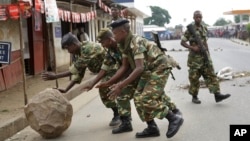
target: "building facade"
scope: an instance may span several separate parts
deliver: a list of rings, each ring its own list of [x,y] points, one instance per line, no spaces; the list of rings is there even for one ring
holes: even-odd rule
[[[136,34],[143,36],[143,26],[144,24],[143,19],[148,17],[151,16],[151,12],[148,6],[146,4],[145,6],[147,0],[144,1],[140,0],[114,0],[115,2],[120,4],[126,7],[127,7],[126,10],[127,11],[125,17],[131,21],[131,30]]]
[[[3,21],[3,15],[0,14],[0,42],[10,42],[12,46],[10,56],[10,63],[6,64],[0,63],[0,91],[3,91],[23,81],[23,71],[26,77],[39,74],[45,71],[52,71],[57,72],[58,67],[71,64],[71,57],[68,52],[61,49],[61,40],[63,35],[69,32],[75,32],[75,28],[82,27],[89,37],[89,40],[94,42],[96,41],[96,37],[101,28],[107,27],[111,20],[111,14],[110,4],[114,2],[120,2],[113,0],[53,0],[49,2],[56,2],[56,11],[58,10],[59,21],[55,22],[47,22],[48,13],[45,12],[52,9],[46,9],[46,5],[43,3],[38,4],[39,0],[24,0],[22,1],[34,2],[30,9],[36,9],[30,11],[30,16],[26,17],[21,16],[21,18],[13,19],[9,18]],[[143,36],[143,18],[147,17],[148,15],[141,11],[135,1],[121,1],[125,8],[124,16],[131,21],[131,27],[133,32]],[[20,1],[14,0],[4,0],[0,2],[0,10],[7,8],[11,5],[16,5]]]

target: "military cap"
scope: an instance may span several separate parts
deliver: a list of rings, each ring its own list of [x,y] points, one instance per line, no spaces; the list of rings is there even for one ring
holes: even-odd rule
[[[102,28],[99,32],[97,36],[97,39],[99,42],[105,38],[106,38],[108,33],[112,33],[112,31],[108,28]]]
[[[111,8],[120,9],[118,10],[122,9],[122,6],[116,3],[113,3],[110,5]]]
[[[70,32],[66,34],[62,37],[61,44],[62,48],[65,49],[67,45],[68,46],[70,45],[77,40],[77,37],[73,34]]]
[[[125,19],[119,19],[117,20],[110,24],[110,25],[112,28],[113,29],[117,27],[121,26],[127,23],[129,23],[129,20]]]

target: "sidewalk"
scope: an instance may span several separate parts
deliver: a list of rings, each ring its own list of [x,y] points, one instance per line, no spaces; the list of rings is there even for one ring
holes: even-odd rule
[[[23,83],[18,83],[17,85],[5,91],[0,92],[0,141],[2,141],[10,137],[18,132],[28,126],[28,124],[23,111],[24,103],[24,98]],[[47,88],[57,87],[56,86],[56,81],[44,81],[42,80],[40,75],[35,75],[37,76],[27,77],[26,80],[26,85],[27,90],[26,91],[28,99],[28,101],[36,94]],[[86,80],[93,77],[95,75],[93,75],[88,71],[86,71],[85,76],[82,83],[78,85],[75,85],[69,92],[65,94],[65,97],[69,100],[71,100],[77,96],[81,94],[80,89],[84,82]],[[61,89],[62,88],[68,85],[69,81],[70,81],[69,78],[60,78],[62,79],[58,79],[58,85]],[[60,68],[59,67],[58,72],[60,72],[64,71],[68,69],[68,66],[64,66]]]
[[[246,46],[250,46],[250,43],[246,41],[241,40],[236,38],[231,38],[230,40],[235,43]]]

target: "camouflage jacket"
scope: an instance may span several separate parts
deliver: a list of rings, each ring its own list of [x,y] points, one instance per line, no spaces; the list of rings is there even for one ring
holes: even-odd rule
[[[106,52],[105,58],[103,62],[103,64],[101,68],[102,70],[109,71],[116,71],[121,66],[122,60],[122,56],[120,51],[116,48],[115,49],[113,48],[109,48]]]
[[[95,73],[98,73],[100,70],[105,56],[105,52],[103,48],[100,44],[94,43],[95,42],[83,41],[82,44],[79,55],[74,55],[73,63],[70,67],[69,70],[73,75],[73,81],[80,83],[84,75],[87,67],[91,72]]]
[[[125,44],[119,44],[119,49],[121,50],[122,54],[123,57],[127,57],[129,61],[130,65],[130,66],[133,70],[135,68],[135,64],[134,60],[139,59],[143,59],[144,57],[144,61],[145,71],[151,71],[155,69],[159,66],[161,65],[161,68],[168,68],[170,67],[167,61],[167,57],[164,52],[161,51],[153,41],[150,41],[145,38],[136,35],[132,35],[131,31],[125,40]]]
[[[189,67],[196,68],[201,68],[204,64],[204,57],[200,54],[202,53],[198,53],[191,51],[193,50],[189,50],[188,65]],[[208,37],[207,36],[207,27],[203,25],[200,28],[194,25],[195,31],[196,31],[196,35],[199,36],[199,37],[203,43],[207,42]],[[195,39],[193,35],[191,35],[191,34],[187,29],[184,33],[184,34],[181,39],[183,41],[189,41],[189,44],[192,46],[197,45],[197,42],[196,44]],[[208,55],[210,65],[212,62],[209,54]],[[204,45],[207,49],[208,50],[207,46]]]
[[[207,27],[203,25],[200,26],[202,27],[197,27],[194,23],[193,26],[195,28],[196,34],[201,40],[201,42],[206,43],[208,38],[207,35],[207,31],[208,33]],[[189,41],[189,44],[192,46],[197,45],[197,44],[193,35],[191,35],[191,33],[187,30],[186,30],[183,35],[181,39],[181,40],[186,42]],[[193,54],[195,52],[193,52],[190,50]]]

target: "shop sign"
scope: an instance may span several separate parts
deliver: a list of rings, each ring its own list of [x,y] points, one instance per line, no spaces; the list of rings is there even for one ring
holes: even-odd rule
[[[10,64],[11,49],[11,43],[9,42],[1,42],[0,40],[0,63]]]

